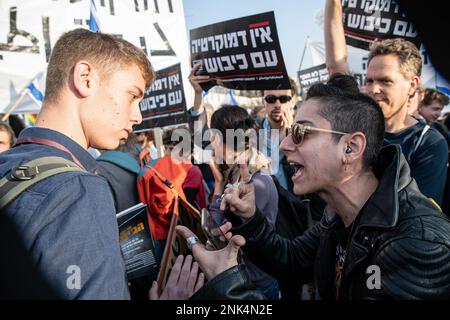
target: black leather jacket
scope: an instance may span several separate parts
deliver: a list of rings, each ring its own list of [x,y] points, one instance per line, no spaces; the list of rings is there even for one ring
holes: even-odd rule
[[[379,180],[379,185],[362,210],[354,224],[350,237],[339,293],[339,299],[450,299],[450,222],[432,202],[421,194],[415,182],[411,177],[409,167],[398,146],[391,145],[382,148],[379,161],[374,171]],[[243,235],[247,241],[244,250],[254,263],[275,277],[283,279],[298,279],[305,283],[315,280],[322,299],[335,299],[335,270],[337,239],[336,230],[342,222],[336,215],[332,216],[325,214],[321,221],[302,235],[293,240],[284,239],[278,235],[258,211],[255,216],[247,223],[234,229],[233,233]],[[368,266],[376,266],[380,269],[381,289],[374,288],[367,283],[373,283],[374,272]],[[245,298],[246,285],[241,285],[239,296],[229,294],[228,298]],[[210,287],[208,292],[213,293],[214,289]],[[234,281],[239,281],[237,276]]]
[[[254,285],[253,285],[244,269],[245,268],[243,264],[231,268],[221,273],[208,282],[190,298],[193,300],[225,300],[229,299],[240,300],[262,300],[266,298],[261,292],[256,290]]]

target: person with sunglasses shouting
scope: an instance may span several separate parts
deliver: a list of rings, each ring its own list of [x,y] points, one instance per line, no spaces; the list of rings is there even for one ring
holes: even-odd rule
[[[321,221],[293,240],[281,237],[267,221],[255,205],[255,194],[253,183],[247,178],[239,190],[231,189],[226,191],[221,203],[221,210],[226,209],[240,217],[240,224],[222,226],[222,230],[236,247],[243,246],[244,253],[259,267],[278,279],[298,280],[304,283],[314,280],[321,299],[450,299],[450,221],[444,216],[435,203],[420,192],[415,181],[411,176],[408,164],[398,145],[383,146],[383,137],[385,128],[382,110],[376,101],[362,93],[349,93],[331,85],[317,84],[309,89],[307,99],[302,105],[287,136],[281,143],[281,149],[296,170],[292,178],[295,194],[300,195],[315,192],[328,204]],[[254,293],[236,261],[227,261],[228,268],[223,268],[223,255],[230,252],[229,248],[218,251],[207,251],[200,245],[193,245],[193,255],[210,281],[198,292],[197,298],[207,291],[209,299],[254,297]],[[190,235],[189,229],[181,228],[178,232],[186,238]],[[234,290],[224,290],[225,285]]]
[[[281,186],[287,190],[292,191],[292,185],[289,178],[293,172],[293,168],[289,166],[284,155],[279,150],[279,145],[285,136],[287,130],[292,124],[294,113],[294,109],[296,102],[298,88],[294,80],[290,79],[291,89],[263,90],[263,103],[266,110],[266,117],[259,121],[258,125],[264,130],[265,138],[265,148],[267,155],[271,160],[271,164],[272,174],[276,176]]]

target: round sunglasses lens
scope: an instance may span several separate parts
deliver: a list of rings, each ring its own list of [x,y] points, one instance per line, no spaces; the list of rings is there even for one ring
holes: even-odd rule
[[[279,99],[281,103],[285,103],[290,101],[291,99],[291,97],[286,95],[285,96],[281,96],[277,98]]]
[[[277,99],[277,97],[272,95],[268,96],[266,96],[265,99],[266,102],[269,103],[275,103]]]
[[[298,145],[299,144],[302,142],[303,136],[302,128],[298,125],[294,125],[291,130],[292,139],[294,143]]]

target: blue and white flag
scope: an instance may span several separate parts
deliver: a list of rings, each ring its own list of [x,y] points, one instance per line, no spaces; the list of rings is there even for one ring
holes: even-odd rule
[[[231,105],[238,106],[239,104],[235,96],[232,91],[233,90],[228,90],[227,96],[227,100],[226,104]]]
[[[99,20],[95,4],[94,0],[90,0],[91,4],[90,5],[90,13],[89,26],[89,30],[92,32],[101,32]]]
[[[38,85],[37,78],[35,78],[30,82],[26,88],[27,92],[34,102],[40,106],[41,106],[44,98],[44,96]]]
[[[437,72],[436,73],[436,89],[450,96],[450,83]]]

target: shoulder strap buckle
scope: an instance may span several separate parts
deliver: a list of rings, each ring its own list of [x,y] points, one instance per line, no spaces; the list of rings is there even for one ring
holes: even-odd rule
[[[33,178],[38,174],[39,174],[39,170],[37,166],[32,167],[26,166],[20,166],[16,167],[11,170],[11,175],[10,175],[12,179],[23,181],[27,180],[31,180]]]

